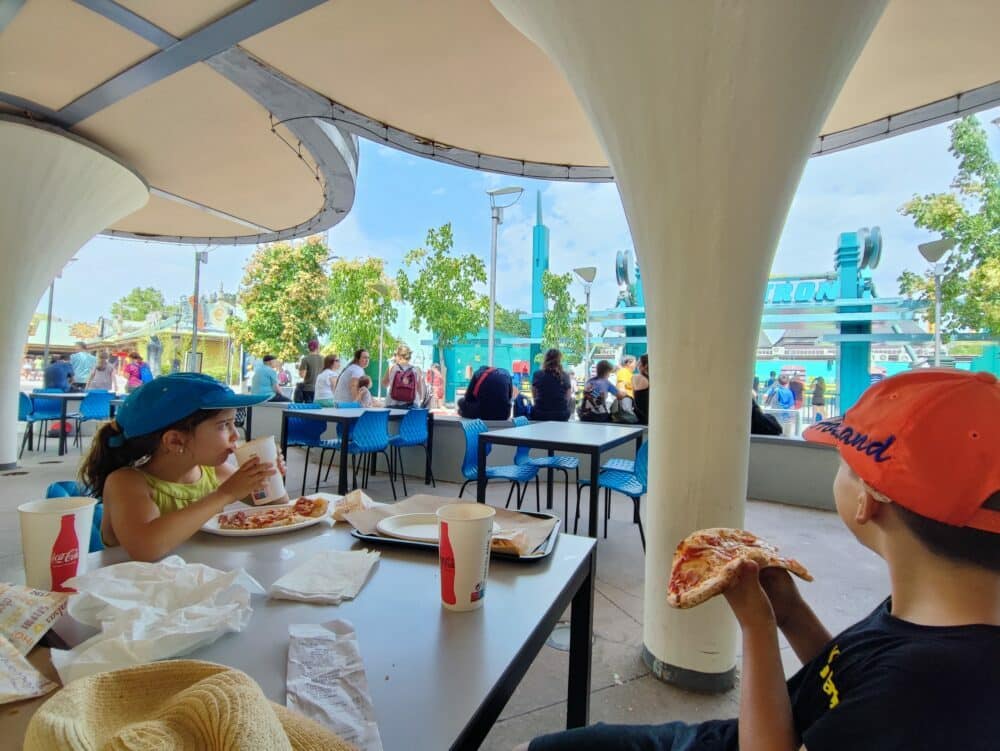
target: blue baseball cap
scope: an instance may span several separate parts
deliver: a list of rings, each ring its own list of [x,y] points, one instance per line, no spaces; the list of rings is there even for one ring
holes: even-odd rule
[[[201,410],[238,408],[255,405],[269,399],[271,395],[249,394],[236,394],[228,387],[206,375],[195,373],[174,373],[155,378],[131,393],[117,410],[115,420],[122,433],[121,437],[127,439],[149,434],[167,427]]]

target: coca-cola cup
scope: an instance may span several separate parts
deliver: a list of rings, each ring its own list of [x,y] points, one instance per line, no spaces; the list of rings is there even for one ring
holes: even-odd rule
[[[486,593],[491,539],[496,511],[489,505],[472,502],[447,504],[437,510],[439,530],[439,552],[442,605],[447,609],[455,611],[470,611],[482,607]]]
[[[60,592],[74,591],[63,586],[65,581],[85,571],[96,499],[89,497],[61,497],[27,502],[18,507],[25,572],[27,585],[33,588]]]
[[[242,465],[254,457],[259,457],[261,462],[272,464],[276,469],[278,450],[273,436],[263,436],[236,447],[235,454],[238,464]],[[276,471],[268,477],[267,485],[263,488],[253,492],[250,498],[251,502],[256,505],[278,502],[285,502],[289,500],[281,474]]]

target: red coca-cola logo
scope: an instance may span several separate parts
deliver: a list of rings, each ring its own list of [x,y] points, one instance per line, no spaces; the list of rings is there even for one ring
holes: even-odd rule
[[[68,551],[53,552],[51,559],[51,566],[60,566],[73,564],[77,562],[79,558],[79,548],[74,548]]]

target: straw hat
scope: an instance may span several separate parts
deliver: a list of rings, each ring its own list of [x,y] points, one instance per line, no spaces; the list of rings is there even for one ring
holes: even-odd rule
[[[159,662],[95,675],[74,681],[43,704],[31,719],[24,742],[24,751],[48,751],[52,749],[105,749],[116,751],[236,751],[240,749],[312,751],[353,751],[354,747],[317,723],[267,700],[258,685],[243,672],[208,662],[179,660]]]

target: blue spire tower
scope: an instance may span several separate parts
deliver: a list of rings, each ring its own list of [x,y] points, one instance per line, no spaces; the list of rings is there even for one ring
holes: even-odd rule
[[[536,315],[546,313],[546,303],[542,286],[542,274],[549,269],[549,229],[543,224],[541,196],[540,191],[536,191],[536,224],[533,229],[532,298],[531,312]],[[541,339],[544,323],[543,318],[532,318],[530,322],[530,334],[533,339]],[[533,342],[530,347],[530,367],[532,371],[538,367],[537,357],[541,351],[541,345]]]

